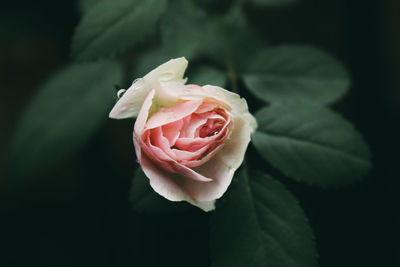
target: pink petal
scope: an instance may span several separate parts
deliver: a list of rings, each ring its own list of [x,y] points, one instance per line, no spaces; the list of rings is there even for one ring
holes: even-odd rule
[[[151,146],[147,145],[147,143],[145,143],[140,139],[138,139],[138,144],[145,154],[153,161],[155,165],[164,170],[171,173],[174,173],[175,171],[170,165],[168,161],[171,159],[168,156],[164,154],[158,155],[152,150]],[[146,142],[149,142],[148,138],[146,138]]]
[[[248,122],[239,117],[234,117],[234,125],[231,138],[226,141],[225,144],[219,152],[215,154],[213,158],[202,165],[198,167],[193,168],[193,170],[208,177],[213,177],[213,181],[208,183],[201,183],[190,180],[185,180],[182,186],[183,191],[193,199],[197,201],[208,201],[220,198],[226,190],[229,185],[236,170],[242,163],[246,149],[250,140],[250,135],[252,130]]]
[[[152,129],[173,122],[180,120],[194,112],[200,105],[202,102],[201,98],[197,100],[194,100],[181,102],[174,105],[170,107],[163,109],[156,113],[152,115],[150,119],[147,122],[145,126],[146,129]]]
[[[214,148],[209,152],[202,158],[199,160],[193,160],[186,162],[185,161],[185,166],[189,167],[190,168],[198,167],[198,166],[202,165],[206,162],[212,159],[212,158],[224,145],[224,143],[222,143],[220,144]]]
[[[180,137],[183,137],[194,138],[197,128],[207,122],[207,118],[205,118],[201,116],[196,116],[196,114],[192,114],[190,117],[190,122],[189,120],[186,124],[185,122],[185,127],[182,129]]]
[[[207,102],[203,102],[198,108],[195,112],[196,113],[203,113],[214,110],[214,109],[218,107],[219,106],[215,103]]]
[[[182,163],[182,161],[186,162],[189,161],[196,160],[199,158],[210,148],[211,144],[208,144],[195,151],[189,151],[174,149],[172,149],[174,152],[176,156],[176,160],[181,163]],[[187,166],[186,164],[183,165]]]
[[[140,136],[143,131],[145,125],[147,120],[150,108],[151,107],[153,98],[155,94],[155,90],[153,88],[147,95],[144,101],[137,118],[134,127],[134,131],[138,137],[139,136]]]
[[[169,157],[174,159],[176,157],[175,153],[171,150],[170,145],[170,144],[167,138],[163,136],[163,133],[161,127],[157,127],[159,128],[152,129],[150,135],[150,140],[153,145],[161,149],[164,153],[168,155]]]
[[[173,122],[162,126],[163,135],[168,139],[170,147],[174,146],[176,141],[178,138],[180,134],[180,132],[183,126],[183,122],[182,120],[178,120],[180,121]]]
[[[214,135],[201,138],[202,137],[192,138],[179,138],[176,140],[175,147],[182,150],[193,151],[202,147],[210,142],[214,141],[222,136],[226,133],[225,131],[230,124],[231,126],[231,119],[229,118],[228,122],[227,122],[221,130],[221,131]]]
[[[181,164],[177,162],[166,154],[159,148],[153,145],[148,141],[142,147],[148,156],[155,160],[157,165],[162,168],[172,173],[178,173],[183,176],[197,181],[204,182],[208,182],[212,181],[212,179],[204,176]],[[168,167],[164,166],[168,163]]]
[[[252,133],[257,127],[257,123],[254,117],[249,113],[247,103],[245,99],[240,97],[239,95],[217,86],[207,85],[202,87],[205,95],[209,96],[223,103],[227,104],[232,108],[231,113],[236,117],[241,117],[249,123],[249,127],[252,129]]]

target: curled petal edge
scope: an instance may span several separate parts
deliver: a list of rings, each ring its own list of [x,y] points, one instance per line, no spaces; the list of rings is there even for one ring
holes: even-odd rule
[[[189,62],[183,57],[180,58],[172,59],[156,68],[147,74],[142,78],[135,80],[131,86],[126,91],[122,97],[118,101],[110,112],[109,117],[115,119],[135,118],[139,113],[143,102],[150,90],[157,88],[161,82],[166,82],[175,81],[184,84],[186,81],[183,76]]]

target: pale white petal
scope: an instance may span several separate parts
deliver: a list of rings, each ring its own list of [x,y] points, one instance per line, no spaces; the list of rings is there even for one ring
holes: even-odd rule
[[[204,211],[208,212],[215,209],[215,200],[207,201],[198,201],[194,200],[187,195],[178,184],[182,182],[185,178],[179,175],[170,174],[157,168],[148,158],[144,153],[141,159],[141,167],[145,174],[149,179],[150,184],[154,191],[170,201],[186,201],[193,205],[198,207]]]
[[[109,118],[120,119],[136,117],[140,111],[143,101],[150,90],[158,88],[160,82],[167,82],[172,81],[184,84],[186,81],[183,76],[188,64],[187,60],[183,57],[180,58],[172,59],[153,70],[142,78],[136,80],[114,106],[109,115]]]

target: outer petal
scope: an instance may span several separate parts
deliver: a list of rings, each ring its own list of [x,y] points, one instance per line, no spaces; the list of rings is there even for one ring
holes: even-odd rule
[[[152,101],[154,97],[155,93],[155,90],[151,90],[145,97],[143,102],[142,103],[142,109],[141,109],[137,119],[136,120],[134,127],[134,136],[135,136],[139,137],[143,131],[147,121],[149,113],[149,111],[152,105]]]
[[[110,118],[121,119],[133,117],[137,116],[141,108],[143,101],[150,90],[159,87],[159,83],[162,82],[175,81],[183,84],[186,80],[182,78],[188,63],[184,57],[173,59],[161,65],[140,79],[136,80],[114,106],[109,115]]]
[[[149,179],[151,187],[159,194],[167,199],[171,201],[186,201],[199,208],[207,212],[215,209],[215,200],[209,201],[196,201],[192,199],[184,192],[179,184],[183,182],[185,178],[184,178],[179,175],[170,174],[158,169],[147,157],[145,154],[142,155],[141,165],[142,169],[146,175]]]
[[[235,117],[233,127],[231,138],[225,142],[225,144],[222,148],[211,160],[200,166],[192,169],[207,177],[212,177],[213,181],[206,183],[200,183],[187,179],[182,186],[184,192],[186,192],[190,197],[196,201],[211,201],[220,198],[227,189],[230,184],[235,171],[238,169],[242,162],[249,142],[250,142],[250,137],[252,130],[249,126],[247,121],[240,117]]]

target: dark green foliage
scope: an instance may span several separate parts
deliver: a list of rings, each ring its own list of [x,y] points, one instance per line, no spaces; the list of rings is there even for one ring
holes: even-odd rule
[[[362,137],[351,124],[338,115],[323,107],[290,104],[274,106],[260,110],[256,115],[259,127],[252,137],[255,146],[263,158],[269,162],[283,173],[297,180],[306,182],[310,184],[318,184],[323,186],[340,185],[356,181],[364,177],[371,167],[370,152]]]
[[[81,12],[84,13],[85,13],[93,7],[93,6],[103,0],[78,0],[78,6]]]
[[[260,99],[270,103],[283,102],[305,102],[326,104],[335,101],[345,93],[348,88],[350,83],[348,75],[344,67],[328,54],[310,46],[299,46],[288,45],[284,46],[272,47],[262,51],[255,57],[253,62],[244,77],[244,80],[249,90]]]
[[[310,267],[317,266],[315,246],[311,229],[307,223],[307,219],[294,196],[286,190],[284,186],[271,177],[243,166],[236,176],[236,182],[231,186],[231,190],[223,203],[211,215],[210,224],[211,254],[213,266],[224,267],[238,267],[242,266],[255,267],[267,266],[272,267]]]
[[[152,49],[144,51],[139,55],[135,58],[135,64],[132,78],[142,77],[155,68],[155,66],[158,66],[172,58],[167,57],[160,47],[155,48],[157,49]]]
[[[113,85],[121,81],[121,70],[118,64],[106,61],[105,62],[78,64],[68,66],[43,85],[24,112],[17,126],[11,146],[10,165],[10,171],[13,176],[26,179],[43,171],[53,166],[61,161],[66,157],[80,148],[93,133],[98,129],[101,124],[107,120],[107,115],[113,103],[114,90]]]
[[[251,0],[249,1],[256,5],[268,7],[275,7],[286,6],[294,4],[299,2],[299,0]]]
[[[179,57],[184,56],[190,60],[206,49],[213,39],[218,38],[216,34],[217,29],[213,20],[208,17],[206,12],[197,6],[193,1],[181,0],[174,0],[171,4],[161,22],[161,29],[162,45],[166,54],[172,57]]]
[[[220,70],[209,66],[201,66],[197,68],[190,75],[189,80],[188,78],[188,83],[193,84],[197,84],[201,86],[206,85],[214,85],[222,87],[225,87],[226,83],[226,74]]]
[[[72,57],[77,60],[81,61],[92,60],[99,58],[114,56],[124,51],[133,46],[147,37],[156,33],[155,28],[156,23],[166,6],[166,0],[115,0],[111,1],[102,1],[92,7],[84,16],[76,29],[72,44]]]

